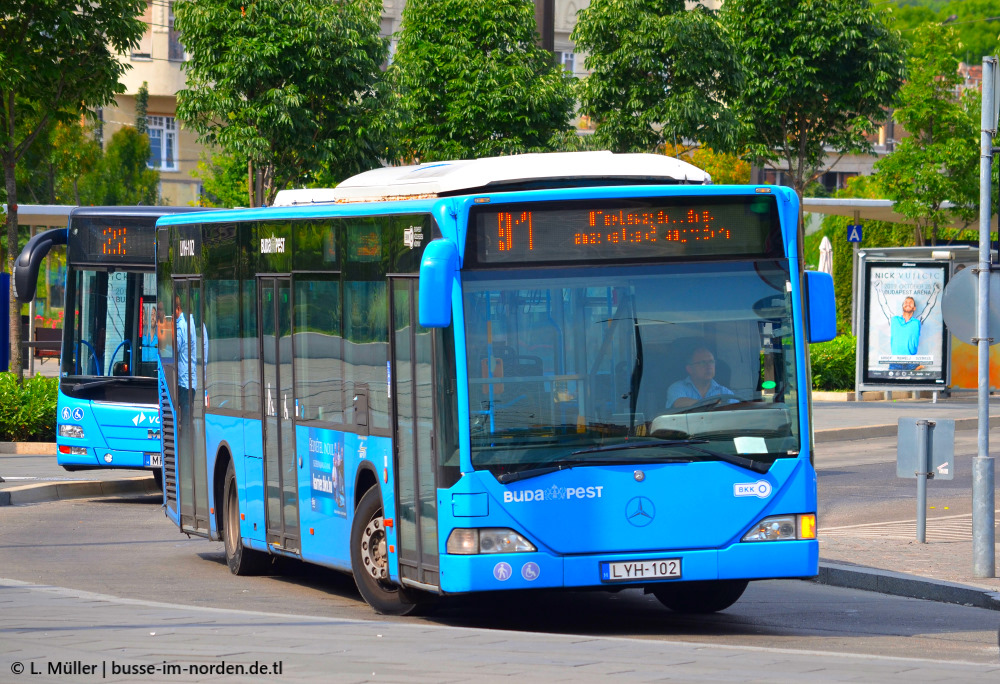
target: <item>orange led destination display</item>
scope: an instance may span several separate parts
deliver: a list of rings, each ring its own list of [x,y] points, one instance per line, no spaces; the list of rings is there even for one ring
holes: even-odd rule
[[[472,219],[475,261],[481,264],[506,264],[532,262],[570,262],[574,261],[656,259],[699,256],[735,257],[742,256],[781,256],[781,243],[775,205],[771,196],[708,198],[678,198],[666,207],[662,198],[653,204],[646,200],[628,201],[626,206],[555,207],[545,204],[473,209]]]
[[[68,245],[74,264],[127,264],[132,263],[151,264],[154,256],[155,240],[155,216],[147,217],[118,217],[113,220],[84,216],[74,218],[71,228]]]

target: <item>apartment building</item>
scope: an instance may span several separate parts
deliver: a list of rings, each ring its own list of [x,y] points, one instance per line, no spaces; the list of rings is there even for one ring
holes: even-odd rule
[[[112,135],[123,126],[135,126],[136,97],[143,83],[147,84],[149,95],[147,110],[151,151],[150,165],[160,171],[160,194],[165,205],[186,206],[196,203],[201,193],[201,182],[190,174],[206,151],[193,132],[180,126],[176,118],[176,93],[185,87],[185,75],[183,69],[185,54],[173,21],[173,7],[181,0],[150,0],[142,17],[147,28],[139,46],[128,53],[119,55],[119,60],[132,66],[121,79],[127,91],[117,97],[116,104],[100,111],[102,140],[105,145]]]

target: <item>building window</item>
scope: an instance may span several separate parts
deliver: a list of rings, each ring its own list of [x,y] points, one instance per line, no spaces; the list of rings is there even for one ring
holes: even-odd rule
[[[148,132],[151,149],[148,166],[163,171],[174,171],[178,170],[177,161],[177,141],[176,118],[167,116],[148,116]]]
[[[142,16],[142,20],[145,26],[145,30],[138,46],[131,51],[131,60],[148,60],[152,59],[152,3],[147,3]]]
[[[185,51],[180,39],[180,34],[175,27],[175,20],[174,11],[175,1],[172,0],[169,4],[168,17],[168,59],[171,61],[185,61]]]
[[[564,69],[572,75],[575,75],[575,53],[571,52],[559,52],[558,55],[560,61]]]

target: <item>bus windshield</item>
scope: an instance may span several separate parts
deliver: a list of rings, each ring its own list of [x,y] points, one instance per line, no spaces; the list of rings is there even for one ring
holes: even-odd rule
[[[62,375],[90,377],[103,376],[156,378],[156,296],[155,273],[124,269],[101,269],[71,268],[67,280],[67,309],[72,312],[64,339],[64,352],[62,358]]]
[[[800,451],[789,273],[783,263],[774,260],[621,267],[603,267],[464,272],[463,288],[469,386],[469,414],[473,466],[499,475],[578,464],[718,460],[767,466],[777,458],[796,455]]]

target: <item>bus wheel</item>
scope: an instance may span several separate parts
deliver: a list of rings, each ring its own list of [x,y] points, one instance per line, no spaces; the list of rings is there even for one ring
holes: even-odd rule
[[[164,481],[162,468],[153,470],[154,481],[156,486],[162,494],[164,488],[163,479]]]
[[[268,554],[244,547],[240,532],[240,517],[238,492],[234,466],[231,460],[227,469],[224,489],[223,528],[223,536],[227,563],[231,572],[236,575],[250,575],[259,574],[267,568],[270,559]]]
[[[698,581],[667,583],[647,588],[664,606],[678,613],[699,614],[712,613],[723,610],[731,606],[741,597],[748,585],[748,580],[711,580],[707,581]]]
[[[383,521],[383,510],[378,487],[372,487],[363,496],[355,512],[351,534],[351,559],[354,578],[359,591],[364,599],[377,613],[391,615],[407,615],[417,607],[400,587],[389,580],[387,542]]]

